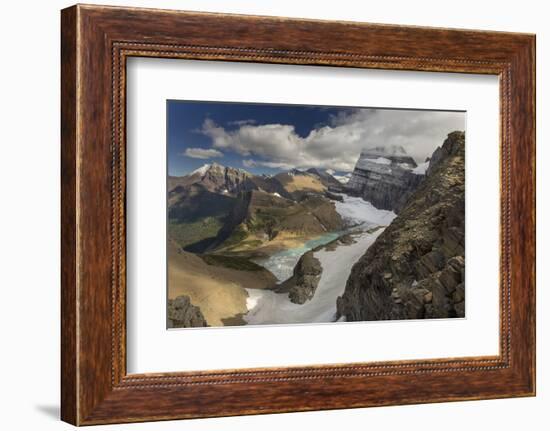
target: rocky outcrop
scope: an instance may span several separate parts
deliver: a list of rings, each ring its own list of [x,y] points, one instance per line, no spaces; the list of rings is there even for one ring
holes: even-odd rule
[[[322,271],[322,267],[320,262],[314,255],[314,251],[309,251],[301,256],[294,269],[292,277],[281,284],[276,290],[279,293],[288,292],[289,298],[293,303],[299,304],[303,304],[314,296],[316,289],[321,277]]]
[[[208,327],[206,320],[199,307],[194,306],[190,301],[189,297],[185,295],[181,295],[174,299],[168,300],[167,318],[168,322],[168,328]]]
[[[464,317],[465,296],[464,291],[465,187],[464,154],[465,136],[462,131],[449,134],[442,147],[435,151],[426,177],[395,219],[353,267],[343,295],[337,301],[338,314],[350,321]]]
[[[411,157],[407,155],[402,147],[390,147],[390,149],[374,148],[362,151],[349,181],[346,185],[346,190],[350,195],[359,196],[373,204],[376,208],[390,210],[398,213],[421,182],[424,176],[416,170],[417,164]]]
[[[340,246],[346,246],[356,243],[355,239],[349,234],[345,234],[326,244],[320,245],[302,255],[295,266],[291,277],[279,285],[274,290],[278,293],[288,293],[290,301],[299,304],[303,304],[307,301],[312,299],[314,295],[322,275],[323,269],[319,260],[315,257],[314,253],[321,250],[333,251]]]

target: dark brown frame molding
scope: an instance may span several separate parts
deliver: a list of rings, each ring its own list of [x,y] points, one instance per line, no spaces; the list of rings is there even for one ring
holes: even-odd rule
[[[76,425],[330,409],[535,395],[535,35],[414,27],[128,8],[78,5],[62,11],[61,41],[62,231],[61,419]],[[232,61],[491,74],[500,76],[501,157],[500,352],[498,356],[256,369],[128,375],[126,371],[125,328],[125,150],[126,59],[131,56]]]

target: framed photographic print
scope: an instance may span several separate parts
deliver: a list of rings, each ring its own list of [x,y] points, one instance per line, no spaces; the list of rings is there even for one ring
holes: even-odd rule
[[[535,39],[534,35],[79,5],[62,10],[62,420],[80,425],[526,396],[535,395]]]

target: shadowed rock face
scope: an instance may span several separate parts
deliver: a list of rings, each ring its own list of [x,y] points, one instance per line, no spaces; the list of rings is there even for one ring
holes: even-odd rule
[[[280,293],[284,292],[288,292],[289,298],[293,303],[299,304],[303,304],[307,301],[313,298],[322,274],[322,267],[319,260],[314,257],[314,251],[309,251],[301,256],[294,269],[292,277],[287,280],[275,290]]]
[[[350,194],[361,197],[380,209],[392,210],[397,213],[401,210],[411,195],[425,176],[414,173],[413,170],[418,164],[399,147],[389,153],[377,148],[365,150],[361,153],[351,177],[346,186],[346,190]]]
[[[311,300],[314,296],[322,275],[323,269],[319,259],[315,257],[314,253],[321,250],[334,251],[337,247],[350,245],[356,242],[351,235],[345,234],[326,244],[318,246],[302,255],[295,266],[291,277],[279,285],[274,290],[278,293],[287,293],[291,302],[298,304],[303,304],[307,301]]]
[[[464,153],[465,137],[462,131],[449,134],[443,145],[435,151],[425,178],[391,224],[353,267],[343,295],[337,302],[338,314],[350,321],[464,317],[464,301],[465,263],[464,259],[465,219],[464,204],[465,192]]]
[[[207,323],[199,307],[194,306],[190,301],[189,297],[185,295],[181,295],[174,299],[168,300],[168,308],[167,312],[168,318],[168,328],[207,327]]]

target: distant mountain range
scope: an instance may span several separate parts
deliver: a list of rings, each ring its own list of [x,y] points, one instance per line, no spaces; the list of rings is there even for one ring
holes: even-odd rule
[[[236,250],[252,249],[269,239],[310,236],[341,227],[342,221],[330,200],[342,200],[339,192],[362,197],[378,208],[399,212],[422,180],[429,162],[418,165],[401,146],[373,147],[362,151],[358,159],[353,173],[337,178],[327,170],[312,168],[304,171],[295,169],[273,175],[255,175],[245,170],[221,165],[217,163],[206,164],[182,177],[169,176],[168,181],[168,213],[170,236],[179,246],[193,252],[203,252],[221,248]]]
[[[172,191],[176,186],[186,186],[199,183],[211,192],[235,195],[242,191],[261,190],[270,193],[278,193],[288,198],[296,191],[305,191],[319,192],[330,187],[340,188],[342,183],[325,170],[311,168],[306,171],[294,169],[271,176],[265,175],[253,175],[245,170],[221,165],[217,163],[207,164],[182,177],[168,176],[168,192]]]
[[[221,249],[232,252],[245,252],[259,248],[265,243],[275,246],[278,241],[290,241],[294,238],[307,238],[343,228],[343,222],[332,201],[339,198],[334,192],[342,191],[343,185],[327,172],[315,169],[304,171],[294,169],[271,176],[254,175],[244,170],[213,163],[205,165],[183,177],[169,176],[168,181],[168,214],[170,239],[185,250],[201,253]]]

